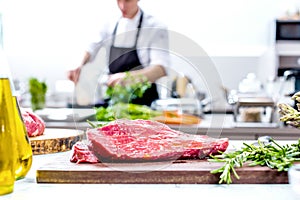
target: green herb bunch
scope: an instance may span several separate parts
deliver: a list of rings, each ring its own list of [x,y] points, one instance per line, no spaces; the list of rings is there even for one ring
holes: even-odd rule
[[[38,109],[43,109],[45,105],[46,101],[46,97],[47,87],[46,83],[44,81],[40,81],[36,78],[30,78],[29,81],[29,90],[31,97],[31,107],[33,111],[40,110]]]
[[[300,161],[300,138],[297,143],[289,145],[285,145],[281,146],[270,137],[270,143],[265,144],[258,139],[257,145],[253,144],[249,144],[243,143],[244,147],[239,150],[233,152],[223,153],[219,155],[211,156],[211,159],[207,159],[212,162],[224,162],[223,166],[217,169],[211,171],[212,174],[216,174],[220,173],[220,179],[219,184],[224,182],[228,184],[232,183],[232,174],[237,179],[239,179],[239,175],[237,173],[235,169],[241,167],[247,163],[248,166],[255,166],[259,165],[262,166],[266,166],[272,169],[276,169],[279,171],[287,171],[292,165],[296,161]]]
[[[108,87],[106,91],[106,95],[109,97],[111,105],[115,104],[119,102],[127,103],[131,103],[134,99],[143,97],[144,92],[149,88],[151,87],[151,84],[145,76],[134,76],[129,73],[131,72],[126,72],[126,75],[122,83],[118,84],[117,85]]]
[[[153,110],[149,107],[144,105],[130,104],[120,102],[120,103],[115,104],[107,107],[108,108],[102,107],[95,108],[96,112],[95,116],[97,121],[112,121],[116,119],[126,118],[127,119],[151,119],[151,118],[162,114],[161,112]]]

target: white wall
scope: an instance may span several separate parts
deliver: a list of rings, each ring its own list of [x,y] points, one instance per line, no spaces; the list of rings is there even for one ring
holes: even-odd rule
[[[223,80],[224,84],[230,88],[236,87],[239,80],[245,76],[247,72],[253,71],[259,73],[259,77],[263,79],[272,74],[274,70],[274,56],[272,52],[274,41],[274,19],[287,11],[295,8],[300,5],[299,0],[209,0],[187,0],[183,1],[175,0],[140,0],[140,6],[146,11],[160,18],[168,25],[169,29],[184,35],[192,40],[204,49],[212,59]],[[55,80],[66,79],[66,73],[67,69],[74,67],[79,63],[85,46],[91,34],[97,30],[97,24],[107,19],[109,15],[117,16],[119,12],[115,0],[4,0],[0,0],[0,6],[3,13],[4,49],[15,78],[25,79],[31,76],[35,76],[46,80],[52,88]],[[229,72],[235,70],[235,77]]]

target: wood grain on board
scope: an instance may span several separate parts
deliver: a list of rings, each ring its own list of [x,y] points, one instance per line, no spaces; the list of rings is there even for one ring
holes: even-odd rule
[[[43,166],[37,169],[37,183],[86,183],[115,184],[218,184],[220,174],[211,174],[210,171],[218,168],[223,164],[221,163],[210,162],[206,160],[185,160],[136,163],[108,163],[86,164],[78,164],[69,162],[71,154],[63,154],[63,155]],[[249,167],[245,166],[236,170],[241,179],[238,180],[233,177],[233,184],[287,184],[288,182],[287,172],[279,172],[270,168],[261,166]]]
[[[46,128],[44,134],[40,136],[34,137],[29,137],[33,153],[33,155],[52,153],[62,152],[66,151],[71,150],[72,146],[78,141],[82,140],[84,133],[84,132],[80,130],[70,129],[64,129]]]

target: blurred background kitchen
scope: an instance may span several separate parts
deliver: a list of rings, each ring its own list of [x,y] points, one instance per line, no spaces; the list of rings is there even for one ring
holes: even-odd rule
[[[172,62],[172,68],[178,73],[187,77],[188,81],[177,76],[168,77],[167,84],[182,83],[186,86],[181,97],[188,97],[193,96],[202,100],[211,92],[220,95],[215,99],[210,99],[208,104],[217,103],[216,111],[230,107],[230,102],[235,96],[236,92],[263,92],[268,95],[282,95],[294,92],[297,78],[293,69],[300,66],[300,24],[294,28],[297,39],[276,40],[276,20],[282,18],[299,20],[300,0],[213,0],[209,1],[197,0],[176,1],[172,0],[140,0],[139,4],[143,10],[157,17],[167,24],[169,29],[190,39],[200,46],[207,54],[217,71],[221,79],[218,83],[208,89],[198,75],[192,72],[189,67],[184,67],[187,63],[183,58],[173,56]],[[97,26],[107,15],[119,15],[119,11],[114,0],[86,0],[82,1],[62,0],[41,1],[35,0],[0,0],[0,44],[3,48],[15,81],[20,87],[20,93],[24,92],[24,84],[31,77],[36,77],[47,82],[48,88],[48,105],[65,107],[71,100],[74,90],[73,83],[67,80],[66,73],[68,69],[76,67],[79,63],[89,39],[97,30]],[[91,74],[91,78],[98,73],[97,67],[105,64],[101,52],[94,63],[89,67],[96,72]],[[162,99],[173,95],[169,88],[164,94],[163,89],[160,94]],[[293,70],[286,74],[286,81],[277,77],[283,76],[285,70]],[[177,93],[183,92],[179,87],[175,89]],[[259,83],[256,88],[254,83]]]

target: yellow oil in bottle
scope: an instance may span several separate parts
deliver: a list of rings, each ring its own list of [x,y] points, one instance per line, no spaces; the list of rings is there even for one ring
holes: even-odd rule
[[[30,169],[32,164],[32,150],[30,142],[28,137],[26,128],[24,124],[20,110],[19,104],[17,99],[16,96],[13,96],[13,103],[15,116],[16,130],[16,138],[18,155],[17,164],[15,172],[15,179],[18,180],[24,178]]]
[[[13,107],[13,102],[9,78],[0,78],[0,195],[2,195],[13,192],[14,188],[15,176],[15,170],[17,158],[17,152],[15,136],[16,131],[15,127],[16,127],[14,116]]]

